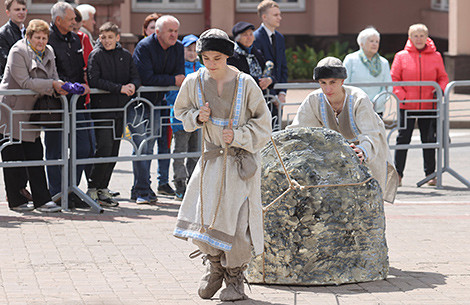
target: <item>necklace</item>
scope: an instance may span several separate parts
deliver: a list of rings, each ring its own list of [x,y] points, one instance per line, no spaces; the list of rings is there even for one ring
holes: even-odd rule
[[[341,113],[343,106],[344,102],[340,102],[342,103],[338,106],[340,107],[335,107],[331,104],[330,104],[334,112],[335,116],[335,117],[339,117],[337,116]]]

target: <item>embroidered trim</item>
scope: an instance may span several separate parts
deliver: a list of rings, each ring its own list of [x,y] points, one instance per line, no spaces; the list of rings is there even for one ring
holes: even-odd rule
[[[235,111],[233,119],[233,126],[237,126],[239,124],[240,116],[242,105],[243,82],[243,74],[241,74],[239,80],[236,99]],[[229,119],[223,119],[215,118],[211,116],[210,118],[211,122],[215,125],[224,127],[229,125]],[[198,98],[200,107],[203,107],[202,94],[200,86],[197,86],[198,92]],[[201,68],[200,79],[201,77],[201,82],[203,85],[203,76],[206,70],[205,68]]]
[[[206,243],[210,245],[215,248],[225,251],[230,251],[232,248],[232,244],[221,241],[210,236],[204,233],[202,233],[198,231],[189,230],[185,230],[177,228],[176,227],[173,233],[173,234],[178,237],[195,239]]]

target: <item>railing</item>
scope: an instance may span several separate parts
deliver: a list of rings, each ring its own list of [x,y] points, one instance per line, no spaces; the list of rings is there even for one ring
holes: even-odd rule
[[[67,196],[62,195],[73,191],[97,212],[103,212],[102,207],[88,197],[83,191],[78,188],[76,179],[77,165],[114,162],[137,161],[160,159],[195,157],[200,157],[200,152],[190,153],[146,154],[142,153],[143,145],[150,140],[161,136],[160,127],[170,123],[161,123],[170,116],[161,117],[152,115],[147,122],[140,121],[136,123],[146,123],[149,136],[138,146],[125,135],[116,135],[115,139],[132,144],[135,154],[126,156],[120,155],[116,157],[78,159],[76,152],[77,144],[76,131],[98,128],[91,125],[97,120],[77,121],[77,114],[83,113],[112,112],[122,112],[124,118],[123,129],[127,126],[126,118],[129,111],[136,105],[146,105],[153,113],[163,109],[170,109],[172,106],[155,106],[141,95],[142,93],[151,92],[164,92],[177,89],[177,87],[141,87],[137,92],[137,96],[127,103],[124,108],[110,109],[77,109],[76,105],[79,96],[75,94],[70,101],[70,112],[66,98],[62,98],[64,109],[61,113],[70,113],[70,117],[66,114],[63,118],[62,128],[57,129],[63,131],[62,144],[62,157],[58,160],[51,160],[16,162],[1,162],[0,167],[61,165],[62,169],[62,192],[53,198],[56,200],[61,196],[61,204],[63,209],[68,209]],[[470,188],[470,183],[449,167],[449,149],[453,147],[470,146],[470,143],[449,144],[449,113],[448,106],[451,101],[449,93],[454,86],[470,86],[470,81],[463,82],[453,82],[448,85],[445,96],[446,102],[442,103],[442,93],[438,84],[434,82],[399,82],[348,84],[348,85],[365,87],[366,86],[431,86],[435,88],[436,98],[424,102],[435,102],[437,108],[426,118],[436,118],[437,129],[436,142],[432,143],[400,145],[390,145],[390,149],[417,149],[428,148],[437,150],[437,157],[436,172],[417,183],[418,187],[437,176],[437,187],[442,189],[442,173],[446,171],[450,173]],[[398,123],[400,119],[399,103],[404,102],[408,103],[423,102],[423,100],[398,101],[393,92],[387,92],[396,102],[388,102],[386,113],[389,115],[383,118],[389,128],[387,138],[389,142],[393,133],[397,131],[400,127]],[[319,89],[318,83],[290,83],[288,84],[276,84],[275,89]],[[291,118],[294,114],[283,113],[283,107],[287,106],[300,105],[302,100],[278,105],[280,116],[275,124],[277,129],[282,129],[283,117]],[[37,93],[27,90],[0,90],[0,95],[33,95]],[[6,105],[2,103],[0,107],[0,113],[6,111],[12,118],[12,110]],[[1,141],[0,151],[7,145],[13,144],[11,139]],[[106,94],[106,91],[92,89],[91,94]],[[88,123],[89,126],[77,126],[77,123]],[[266,96],[271,101],[277,97],[271,96]],[[67,145],[70,133],[70,146]],[[412,118],[406,111],[406,117]],[[154,124],[154,120],[159,120],[158,124]],[[70,148],[70,158],[67,157]],[[444,157],[444,164],[441,162]]]

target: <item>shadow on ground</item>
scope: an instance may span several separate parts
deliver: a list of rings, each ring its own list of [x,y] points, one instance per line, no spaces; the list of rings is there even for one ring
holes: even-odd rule
[[[380,292],[388,293],[393,292],[404,292],[419,289],[433,289],[439,286],[446,284],[446,276],[440,273],[432,272],[402,271],[404,270],[391,267],[389,270],[389,276],[384,280],[369,282],[350,284],[346,284],[335,286],[312,286],[273,285],[253,284],[251,285],[261,285],[271,289],[290,291],[301,294],[302,292],[325,293],[329,292],[338,295],[348,295],[365,293],[366,294]]]

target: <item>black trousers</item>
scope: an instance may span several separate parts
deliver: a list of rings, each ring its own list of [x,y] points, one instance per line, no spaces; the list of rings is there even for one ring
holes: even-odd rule
[[[120,140],[114,140],[121,138],[123,131],[123,118],[114,118],[114,129],[112,126],[111,122],[94,122],[95,129],[94,129],[96,140],[95,158],[104,157],[115,157],[119,155]],[[108,187],[116,162],[109,163],[99,163],[93,164],[88,182],[88,188],[105,189]]]
[[[400,109],[400,127],[404,127],[406,122],[406,128],[402,129],[399,129],[398,135],[396,140],[397,144],[408,144],[410,143],[416,120],[418,121],[418,127],[420,131],[421,143],[436,143],[436,118],[405,118],[405,111],[407,110]],[[436,162],[435,153],[435,149],[423,149],[424,171],[426,176],[427,176],[435,172]],[[395,152],[395,163],[398,174],[402,177],[406,162],[407,154],[408,149],[395,150]],[[435,115],[435,112],[408,111],[406,115],[415,117],[422,116],[426,116]]]
[[[27,198],[22,195],[19,191],[25,187],[24,178],[24,171],[26,170],[30,185],[35,208],[41,206],[52,200],[48,189],[44,166],[35,166],[33,167],[23,167],[3,168],[6,191],[9,207],[12,208],[16,207],[28,202]],[[20,161],[43,160],[43,146],[39,137],[33,142],[22,142],[17,144],[6,146],[1,152],[3,162],[4,161]],[[3,135],[0,136],[3,140]]]

